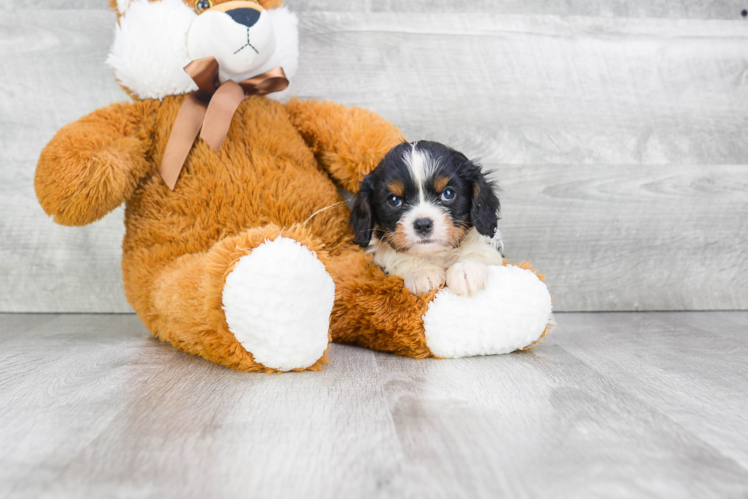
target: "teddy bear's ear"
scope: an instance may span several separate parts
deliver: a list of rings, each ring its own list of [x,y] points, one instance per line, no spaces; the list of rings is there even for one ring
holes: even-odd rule
[[[109,7],[120,15],[124,14],[131,1],[132,0],[109,0]]]
[[[138,99],[161,99],[170,95],[178,95],[197,90],[196,84],[183,69],[190,61],[185,40],[188,29],[198,14],[182,0],[161,0],[153,2],[145,0],[110,0],[118,8],[118,21],[115,27],[115,35],[106,63],[113,68],[115,76],[121,85]],[[120,14],[119,9],[125,9]]]

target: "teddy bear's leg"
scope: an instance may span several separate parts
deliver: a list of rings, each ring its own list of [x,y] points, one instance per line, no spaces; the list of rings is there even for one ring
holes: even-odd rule
[[[431,301],[423,319],[427,344],[435,356],[443,358],[455,358],[468,356],[502,354],[532,347],[542,339],[555,324],[552,318],[552,300],[547,287],[529,263],[488,266],[488,278],[484,289],[471,296],[457,295],[447,288],[442,289]]]
[[[371,261],[371,257],[356,251],[334,259],[330,268],[336,283],[336,299],[331,322],[332,337],[335,342],[355,344],[377,350],[419,358],[430,357],[450,358],[507,353],[532,346],[542,338],[552,326],[550,296],[546,287],[529,265],[489,266],[489,278],[485,289],[472,296],[457,296],[446,287],[417,297],[406,289],[401,278],[386,275]]]
[[[437,294],[436,290],[420,296],[414,295],[406,289],[401,278],[385,275],[381,269],[373,263],[370,256],[361,251],[354,250],[340,256],[334,257],[330,266],[330,270],[336,284],[336,297],[331,320],[331,334],[334,342],[358,345],[376,350],[418,358],[430,357],[434,355],[427,345],[422,317],[426,313],[431,299]]]
[[[274,226],[265,226],[219,241],[206,253],[184,255],[163,269],[154,281],[152,329],[157,336],[182,350],[230,367],[247,371],[284,371],[320,368],[325,361],[329,338],[329,320],[334,298],[334,284],[323,263],[327,256],[320,250],[321,244],[298,228],[282,230]]]

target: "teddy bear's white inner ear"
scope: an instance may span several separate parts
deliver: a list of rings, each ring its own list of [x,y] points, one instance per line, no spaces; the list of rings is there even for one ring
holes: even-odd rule
[[[127,9],[130,3],[130,0],[117,0],[117,5],[118,11],[120,14],[124,14],[124,13]]]
[[[114,70],[115,75],[119,82],[141,99],[160,99],[170,95],[176,95],[198,90],[196,85],[183,68],[190,62],[186,47],[186,34],[197,14],[181,0],[163,0],[152,2],[145,0],[131,0],[127,2],[118,0],[118,7],[125,3],[129,3],[116,28],[114,41],[111,48],[107,62]]]

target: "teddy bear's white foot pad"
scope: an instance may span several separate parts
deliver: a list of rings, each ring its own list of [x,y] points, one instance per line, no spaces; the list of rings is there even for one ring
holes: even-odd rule
[[[328,344],[329,321],[334,299],[334,282],[314,253],[293,239],[280,237],[254,248],[251,254],[242,257],[227,277],[222,296],[224,313],[229,329],[246,350],[252,354],[255,360],[267,367],[283,371],[305,368],[314,364],[323,354]]]
[[[435,356],[447,358],[508,353],[527,346],[539,339],[548,324],[552,310],[551,298],[546,285],[531,271],[510,265],[506,266],[489,266],[489,274],[486,288],[472,296],[458,296],[446,287],[435,296],[423,318],[427,345]]]

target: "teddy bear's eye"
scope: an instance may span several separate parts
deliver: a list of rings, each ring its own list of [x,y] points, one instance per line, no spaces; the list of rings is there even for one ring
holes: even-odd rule
[[[196,0],[195,3],[195,8],[198,14],[213,7],[213,1],[211,0]]]

